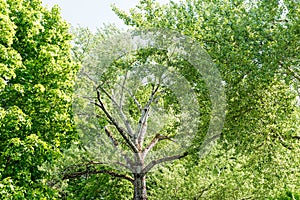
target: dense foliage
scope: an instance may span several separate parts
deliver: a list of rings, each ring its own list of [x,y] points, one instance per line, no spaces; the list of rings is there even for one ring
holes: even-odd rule
[[[187,36],[203,46],[204,50],[210,55],[221,75],[224,82],[227,106],[225,124],[218,142],[207,156],[200,157],[198,151],[209,124],[211,103],[205,83],[202,78],[187,61],[180,57],[172,57],[171,62],[165,62],[170,58],[167,52],[150,49],[144,49],[122,57],[111,62],[109,73],[98,78],[106,84],[116,81],[129,67],[133,59],[141,69],[151,61],[176,68],[193,86],[203,115],[199,123],[199,128],[186,157],[156,168],[147,174],[147,192],[150,199],[299,199],[300,187],[300,125],[299,92],[300,70],[299,66],[300,28],[300,3],[296,0],[263,0],[253,1],[235,0],[184,0],[179,3],[171,2],[163,5],[155,0],[140,0],[139,4],[128,13],[114,7],[116,14],[135,30],[171,30]],[[81,28],[70,31],[74,36],[72,53],[70,43],[72,38],[67,24],[61,19],[58,7],[53,7],[51,11],[44,8],[39,0],[0,0],[0,184],[0,199],[132,199],[133,187],[129,180],[131,175],[127,170],[123,171],[102,161],[103,157],[112,158],[107,155],[97,154],[103,146],[95,146],[98,135],[89,135],[91,129],[96,130],[103,134],[109,120],[99,110],[96,126],[82,117],[76,131],[74,125],[72,107],[72,90],[77,70],[74,61],[80,63],[85,70],[102,70],[106,64],[103,59],[115,47],[119,47],[122,42],[113,40],[106,47],[102,42],[121,32],[113,26],[104,27],[94,34],[87,29]],[[167,109],[177,107],[171,96],[160,101]],[[143,101],[149,93],[149,88],[145,87],[136,96],[138,100]],[[126,105],[130,112],[130,117],[138,119],[135,111],[136,105],[132,102]],[[170,136],[176,131],[174,127],[168,127],[163,134]],[[88,90],[89,86],[86,81],[79,89]],[[113,107],[106,98],[110,112]],[[82,140],[74,139],[78,133]],[[109,126],[113,134],[118,132]]]
[[[184,160],[162,167],[148,176],[149,199],[170,199],[174,198],[185,199],[244,199],[289,198],[294,192],[299,191],[299,110],[296,99],[298,82],[298,66],[299,56],[297,52],[299,44],[299,4],[292,2],[285,3],[261,1],[254,4],[248,2],[215,1],[211,2],[189,1],[164,5],[151,0],[142,2],[128,14],[115,8],[116,13],[128,24],[136,28],[148,30],[170,29],[184,34],[200,42],[215,62],[226,84],[227,108],[225,125],[219,143],[209,156],[199,159],[197,152],[197,146],[202,142],[196,137],[190,156]],[[195,91],[202,91],[204,86],[201,77],[197,76],[184,60],[178,58],[174,62],[181,67],[181,73],[196,84]],[[91,51],[89,60],[82,63],[86,66],[98,66],[93,61],[97,56],[102,57],[98,46],[96,51]],[[94,41],[104,40],[105,34],[100,32],[94,36]],[[203,108],[210,106],[204,95],[201,99],[204,103]],[[113,29],[107,28],[104,32],[113,35]],[[205,122],[198,134],[206,131]],[[87,35],[81,44],[86,44],[87,38],[92,37]],[[103,193],[103,197],[111,199],[110,195]],[[121,198],[127,199],[131,197],[124,194]],[[92,175],[94,179],[105,175]],[[150,54],[144,54],[145,60]],[[210,118],[203,117],[204,122]]]
[[[65,21],[61,19],[58,7],[53,7],[51,11],[45,9],[39,0],[0,0],[0,7],[1,11],[0,18],[1,35],[0,44],[0,156],[0,199],[51,199],[57,193],[47,185],[48,172],[41,167],[43,163],[50,162],[59,157],[62,149],[68,147],[70,142],[75,135],[71,114],[71,100],[72,88],[77,66],[71,61],[70,50],[70,44],[71,36],[68,32],[69,27]]]
[[[225,126],[218,149],[208,157],[200,161],[192,160],[198,164],[192,167],[193,170],[187,172],[188,176],[184,178],[181,175],[182,188],[195,187],[185,192],[171,192],[167,194],[160,194],[164,199],[178,197],[187,199],[192,196],[196,198],[215,199],[249,198],[262,199],[274,196],[288,188],[294,190],[299,191],[299,157],[298,108],[295,104],[294,90],[290,88],[296,80],[299,63],[299,55],[297,51],[299,44],[299,3],[292,1],[288,2],[284,1],[258,1],[254,3],[243,1],[188,1],[166,5],[160,5],[156,1],[147,0],[142,2],[128,14],[115,8],[118,15],[129,25],[139,28],[166,28],[175,30],[194,38],[202,44],[217,65],[226,83],[226,92],[228,107]],[[170,184],[170,188],[176,188],[179,181],[167,181],[166,178],[161,178],[163,188]],[[181,170],[173,171],[175,167],[171,169],[171,177],[177,177],[172,173],[179,174]],[[187,170],[190,163],[182,167]],[[198,182],[196,177],[206,180]]]

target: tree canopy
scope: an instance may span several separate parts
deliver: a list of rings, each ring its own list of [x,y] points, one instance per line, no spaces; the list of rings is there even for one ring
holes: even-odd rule
[[[114,26],[105,26],[94,33],[84,28],[71,29],[61,17],[57,5],[48,11],[39,0],[0,0],[0,199],[129,199],[147,199],[146,195],[137,194],[134,185],[146,190],[148,199],[300,199],[300,126],[299,91],[300,3],[296,0],[249,1],[243,0],[187,0],[162,4],[155,0],[142,0],[127,13],[113,6],[114,11],[131,29],[129,36]],[[208,71],[216,69],[221,80],[215,89],[226,102],[226,107],[213,101],[210,87],[204,74],[196,70],[189,58],[193,58]],[[178,38],[188,38],[192,46],[198,43],[214,65],[206,65],[201,62],[201,58],[184,48],[176,48]],[[182,87],[175,93],[166,86],[177,83],[173,80],[167,83],[162,81],[165,74],[172,75],[178,80],[180,74],[191,88]],[[201,155],[205,134],[212,130],[214,144],[207,155]],[[185,148],[178,151],[178,137],[184,131],[193,133]],[[190,105],[182,117],[180,94],[187,95],[191,91],[195,96],[187,101]],[[180,129],[180,124],[188,121],[194,129]],[[174,45],[167,48],[157,48],[156,43]],[[214,108],[218,108],[227,116],[215,115]],[[213,128],[209,127],[213,120],[223,122]],[[152,38],[151,33],[162,36],[157,40]],[[146,37],[136,43],[142,32]],[[200,117],[193,117],[192,112],[201,113]],[[165,33],[176,33],[174,38]],[[160,161],[171,161],[159,166]],[[146,173],[139,174],[138,169]],[[142,182],[147,180],[147,186]]]
[[[216,156],[199,161],[200,163],[207,163],[211,158],[212,168],[218,171],[217,177],[221,176],[225,179],[218,184],[212,180],[209,188],[203,184],[204,192],[204,198],[217,199],[221,196],[225,198],[266,198],[272,196],[284,188],[291,188],[298,191],[299,181],[294,174],[299,174],[299,170],[291,172],[279,166],[299,166],[298,112],[295,99],[295,90],[290,88],[297,78],[299,63],[299,56],[298,52],[299,40],[299,4],[295,1],[258,1],[254,3],[245,1],[186,1],[179,3],[172,2],[167,5],[160,5],[155,1],[148,0],[142,2],[127,14],[117,8],[113,8],[126,24],[139,28],[166,28],[186,34],[200,42],[216,64],[226,84],[227,109],[225,126],[222,133],[220,144],[222,148]],[[196,171],[201,171],[200,176],[208,177],[204,166],[200,167]],[[260,174],[260,179],[255,174]],[[236,192],[234,188],[240,188]]]
[[[75,74],[78,67],[71,61],[70,46],[70,41],[72,37],[69,33],[69,25],[60,17],[59,7],[53,7],[51,11],[44,8],[39,0],[32,0],[10,1],[0,0],[0,7],[1,11],[0,18],[1,34],[0,51],[0,138],[0,199],[50,199],[57,193],[47,185],[48,172],[41,167],[43,163],[52,161],[60,156],[62,149],[68,147],[71,140],[75,137],[71,109],[71,97]]]

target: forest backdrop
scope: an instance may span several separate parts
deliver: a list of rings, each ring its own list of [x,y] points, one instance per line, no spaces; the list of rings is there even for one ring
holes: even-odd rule
[[[266,1],[222,0],[204,1],[190,0],[162,5],[153,0],[141,0],[139,4],[128,13],[113,7],[116,14],[128,25],[132,27],[133,33],[146,30],[168,30],[184,35],[200,45],[207,53],[222,78],[226,99],[226,117],[218,140],[207,155],[199,157],[199,150],[210,124],[213,102],[209,97],[208,86],[203,76],[184,58],[156,48],[141,48],[116,58],[110,63],[104,63],[124,41],[113,40],[123,32],[112,25],[105,26],[94,33],[85,28],[71,28],[61,17],[57,5],[50,10],[45,9],[39,0],[0,0],[0,195],[0,199],[130,199],[134,196],[139,199],[300,199],[300,181],[299,84],[300,78],[299,57],[300,37],[300,4],[298,0],[284,1]],[[166,66],[180,74],[187,80],[195,94],[201,118],[196,118],[197,130],[193,132],[194,137],[184,153],[172,160],[156,167],[147,174],[147,197],[137,197],[134,191],[134,173],[103,161],[103,147],[96,140],[106,137],[112,141],[113,146],[124,149],[125,154],[131,141],[122,135],[123,127],[117,126],[107,113],[116,111],[111,96],[105,93],[116,80],[124,80],[127,69],[139,74],[152,63]],[[139,101],[147,107],[147,98],[153,96],[151,102],[163,108],[163,117],[148,122],[155,123],[165,120],[169,123],[156,134],[152,141],[163,141],[153,150],[157,151],[170,144],[178,131],[179,100],[175,98],[173,92],[164,88],[156,94],[160,97],[154,102],[156,91],[152,84],[141,84],[125,107],[127,120],[123,120],[125,129],[130,132],[127,122],[137,121],[147,115],[137,112]],[[87,80],[82,81],[82,72],[101,73],[97,80],[100,85],[102,102],[97,94],[98,90],[87,99],[98,100],[99,109],[94,112],[96,122],[91,123],[88,118],[79,116],[74,105],[80,105],[83,111],[87,105],[75,98],[84,91],[92,91],[94,86]],[[136,86],[136,81],[130,87]],[[134,151],[134,145],[129,146]]]

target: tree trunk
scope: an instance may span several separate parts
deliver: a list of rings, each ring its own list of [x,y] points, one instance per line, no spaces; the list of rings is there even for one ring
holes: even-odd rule
[[[145,174],[135,173],[134,176],[134,200],[146,200],[149,198],[147,198],[146,181],[146,176]]]

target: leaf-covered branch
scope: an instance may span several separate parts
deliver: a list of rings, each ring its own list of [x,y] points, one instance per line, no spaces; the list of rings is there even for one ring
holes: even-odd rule
[[[287,70],[289,74],[299,81],[300,81],[300,75],[292,69],[288,67],[284,68]]]

